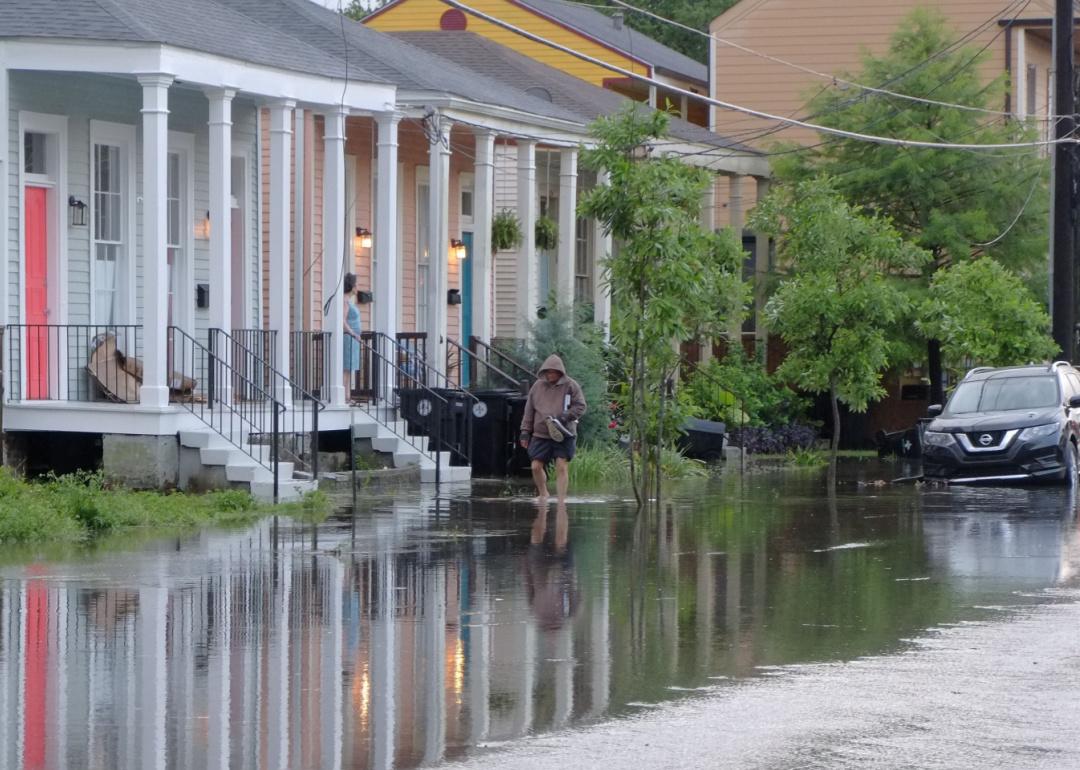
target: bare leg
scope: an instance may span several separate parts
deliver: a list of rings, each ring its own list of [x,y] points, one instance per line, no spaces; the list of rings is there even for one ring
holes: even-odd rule
[[[531,464],[532,475],[537,491],[538,498],[542,500],[546,500],[548,496],[547,477],[544,462],[535,459]]]
[[[346,369],[343,373],[343,382],[345,398],[345,403],[348,404],[351,402],[351,373]]]
[[[556,458],[557,493],[559,502],[565,502],[568,489],[568,461],[563,458]]]

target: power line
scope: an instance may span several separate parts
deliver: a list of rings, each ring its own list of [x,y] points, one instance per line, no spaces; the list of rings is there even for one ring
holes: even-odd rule
[[[932,149],[957,149],[994,150],[1049,146],[1064,143],[1077,144],[1077,139],[1054,139],[1015,143],[963,144],[918,141],[878,136],[823,126],[758,110],[741,105],[713,98],[667,84],[601,60],[528,31],[455,0],[443,0],[447,4],[533,41],[630,78],[648,83],[679,95],[700,100],[719,107],[757,117],[847,138],[874,143],[906,147],[920,147]]]
[[[1011,115],[1011,113],[992,109],[930,99],[894,91],[885,88],[866,85],[832,74],[827,73],[760,51],[730,40],[665,17],[643,8],[632,5],[622,0],[608,0],[613,4],[673,26],[713,40],[719,43],[743,52],[829,81],[835,85],[841,85],[915,102],[956,109],[995,115]],[[1005,14],[1014,6],[1019,5],[1019,0],[1014,0],[995,17]]]

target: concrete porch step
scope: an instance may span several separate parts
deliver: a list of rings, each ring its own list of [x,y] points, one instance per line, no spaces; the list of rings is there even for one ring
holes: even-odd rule
[[[302,499],[304,495],[314,491],[319,487],[317,481],[308,479],[279,480],[279,502],[293,502]],[[272,479],[268,481],[259,480],[251,482],[251,495],[261,502],[273,502],[273,483]]]
[[[439,474],[441,483],[452,482],[462,482],[471,480],[471,468],[444,465],[440,470]],[[422,464],[420,469],[421,483],[432,484],[436,483],[436,469],[434,463],[429,466]]]
[[[252,461],[231,463],[226,466],[226,478],[233,482],[240,482],[273,481],[273,471]],[[283,480],[293,480],[294,464],[290,462],[278,462],[279,483]]]

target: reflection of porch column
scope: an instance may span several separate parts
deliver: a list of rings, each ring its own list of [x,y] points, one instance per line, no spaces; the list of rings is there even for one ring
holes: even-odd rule
[[[518,216],[523,237],[518,251],[517,270],[517,297],[518,311],[516,321],[516,338],[523,339],[527,338],[530,323],[535,319],[538,301],[537,292],[537,278],[538,268],[534,234],[537,215],[536,170],[536,141],[518,138],[517,193]]]
[[[767,299],[767,279],[769,267],[769,235],[760,231],[755,233],[755,251],[754,256],[755,272],[753,285],[754,295],[755,333],[756,343],[762,356],[768,355],[763,347],[767,344],[768,332],[764,315],[764,309]],[[759,204],[769,194],[769,179],[762,177],[757,177],[757,193],[756,199]]]
[[[208,665],[208,745],[207,767],[226,770],[230,767],[231,673],[230,666],[232,654],[231,641],[231,572],[227,562],[223,567],[221,576],[212,595],[215,631],[213,645],[210,651]]]
[[[398,126],[402,116],[394,111],[376,114],[376,122],[378,129],[378,150],[376,223],[374,231],[374,242],[376,269],[374,281],[374,329],[396,340],[400,282],[399,252],[398,235],[399,229],[398,192]]]
[[[576,261],[577,187],[577,173],[578,151],[574,147],[560,151],[559,232],[557,267],[557,301],[564,308],[573,307],[575,296],[574,285]]]
[[[326,632],[323,638],[319,663],[321,671],[320,694],[320,718],[321,738],[319,767],[325,770],[340,770],[342,763],[343,730],[342,713],[342,657],[344,569],[343,563],[335,558],[331,558],[327,567],[328,579],[323,588],[323,617],[326,624]]]
[[[491,239],[492,222],[494,211],[494,148],[495,134],[489,131],[475,130],[474,230],[472,255],[473,267],[471,294],[473,327],[473,334],[486,344],[490,344],[492,333],[492,320],[491,316],[493,284],[492,275],[493,254]],[[463,344],[468,344],[468,340],[462,340]]]
[[[426,605],[423,610],[423,639],[425,662],[424,698],[426,702],[424,725],[425,747],[423,764],[433,764],[442,760],[445,753],[446,709],[446,568],[442,567],[427,570],[424,579],[424,594],[422,600]]]
[[[166,755],[166,639],[168,592],[164,587],[150,586],[140,589],[137,622],[137,639],[139,702],[138,712],[140,716],[137,728],[139,767],[148,769],[165,767]],[[149,202],[144,197],[144,207]],[[164,196],[161,204],[164,210]]]
[[[272,770],[286,770],[289,766],[290,727],[289,722],[289,671],[288,666],[291,643],[290,627],[291,585],[292,579],[291,554],[279,550],[277,555],[280,560],[280,569],[274,591],[271,636],[266,677],[267,740],[266,767]]]
[[[470,613],[466,621],[468,636],[466,667],[468,682],[470,724],[469,739],[476,744],[488,738],[491,724],[491,707],[490,703],[491,675],[492,600],[488,584],[487,571],[481,558],[469,563],[474,572],[474,586],[469,589]]]
[[[613,240],[611,234],[606,232],[602,224],[598,220],[593,220],[593,279],[594,321],[603,329],[605,341],[610,337],[611,305],[610,291],[606,285],[604,263],[611,255],[613,247]],[[609,177],[607,171],[598,171],[596,184],[600,186],[609,184]]]
[[[372,635],[370,701],[369,713],[371,722],[372,766],[374,770],[389,770],[395,765],[396,710],[397,706],[395,692],[397,683],[395,626],[397,593],[395,589],[397,578],[393,554],[388,550],[376,559],[376,583],[378,595],[375,616],[372,621]]]
[[[167,178],[168,120],[168,90],[173,80],[172,75],[150,74],[137,78],[143,90],[142,122],[143,136],[143,275],[144,290],[143,313],[144,358],[143,363],[143,381],[140,392],[140,401],[142,405],[162,407],[168,405],[167,363],[168,287],[166,182]]]
[[[329,334],[329,348],[326,353],[330,375],[330,404],[342,405],[346,402],[343,383],[344,293],[343,286],[344,276],[352,262],[351,245],[347,254],[345,239],[345,119],[347,110],[336,108],[325,114],[323,190],[323,267],[322,274],[323,316],[322,329]]]
[[[270,329],[277,331],[275,356],[279,370],[288,378],[290,370],[290,214],[291,195],[290,186],[292,129],[291,115],[295,102],[284,100],[271,105],[270,207],[269,230],[270,253],[269,306]],[[284,392],[273,394],[284,403],[289,394]]]
[[[210,184],[209,198],[210,230],[210,327],[220,329],[231,333],[231,287],[232,263],[231,240],[232,229],[231,218],[231,169],[232,159],[231,136],[232,128],[231,113],[232,101],[236,91],[228,89],[214,89],[206,91],[209,101],[209,162]]]
[[[427,347],[428,363],[440,371],[445,369],[445,358],[447,327],[447,300],[449,253],[449,192],[450,138],[452,122],[441,115],[437,115],[438,129],[435,133],[436,140],[429,148],[430,181],[429,188],[429,277]]]

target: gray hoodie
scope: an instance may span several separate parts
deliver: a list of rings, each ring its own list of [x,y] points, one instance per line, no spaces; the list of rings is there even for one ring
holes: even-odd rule
[[[556,417],[576,434],[576,422],[585,413],[587,405],[580,385],[566,374],[565,367],[560,357],[552,354],[544,362],[539,371],[539,376],[529,392],[521,425],[521,433],[544,438],[550,438],[545,420],[550,416]],[[554,384],[549,383],[544,375],[547,370],[560,372],[561,378]]]

